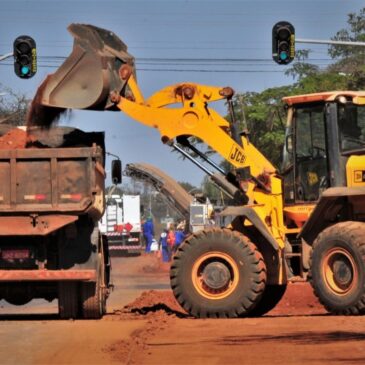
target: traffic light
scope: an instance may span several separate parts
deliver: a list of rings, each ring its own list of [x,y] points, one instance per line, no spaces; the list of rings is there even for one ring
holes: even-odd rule
[[[295,30],[292,24],[286,21],[282,21],[275,24],[272,30],[272,57],[276,63],[285,65],[290,63],[294,59],[295,55]]]
[[[33,38],[26,35],[24,35],[16,38],[13,45],[14,65],[15,74],[21,78],[30,78],[34,76],[37,70],[37,65],[36,44]]]

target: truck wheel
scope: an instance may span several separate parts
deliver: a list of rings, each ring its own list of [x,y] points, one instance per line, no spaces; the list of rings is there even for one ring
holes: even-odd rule
[[[106,302],[107,296],[106,277],[105,262],[104,249],[99,230],[97,225],[96,225],[91,235],[91,242],[94,246],[98,248],[99,252],[98,256],[97,275],[96,282],[85,282],[81,284],[81,291],[82,313],[84,318],[91,319],[98,319],[102,317],[106,312]]]
[[[60,318],[67,319],[73,318],[73,319],[77,318],[79,309],[78,302],[78,282],[59,282],[58,287],[58,296],[59,314]]]
[[[262,257],[255,245],[244,236],[239,233],[224,229],[212,229],[199,232],[190,236],[179,248],[172,264],[170,275],[172,289],[177,300],[186,311],[195,317],[208,318],[231,318],[249,314],[260,300],[265,288],[266,276],[266,267]]]
[[[101,284],[104,283],[105,275],[103,274],[104,270],[103,258],[99,253],[99,268],[96,282],[86,282],[81,284],[81,290],[82,310],[83,318],[88,319],[98,319],[102,317],[106,312],[106,304],[105,285]]]
[[[262,297],[260,301],[257,305],[248,315],[252,317],[257,317],[261,316],[265,314],[274,308],[279,303],[286,291],[287,285],[266,285],[265,290]]]
[[[309,278],[315,294],[328,311],[337,314],[342,314],[346,315],[355,314],[365,314],[365,223],[353,222],[349,221],[336,224],[324,230],[314,242],[312,251]]]

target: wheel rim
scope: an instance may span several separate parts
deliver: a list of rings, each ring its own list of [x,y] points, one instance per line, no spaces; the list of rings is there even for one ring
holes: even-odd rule
[[[356,285],[358,280],[358,273],[355,262],[351,254],[346,250],[342,248],[334,248],[325,255],[322,268],[326,286],[333,292],[339,295],[345,295],[349,293]]]
[[[234,259],[225,253],[221,252],[209,252],[199,257],[194,263],[192,271],[192,277],[193,285],[200,295],[206,298],[218,300],[228,297],[236,288],[239,280],[239,272],[238,267]]]

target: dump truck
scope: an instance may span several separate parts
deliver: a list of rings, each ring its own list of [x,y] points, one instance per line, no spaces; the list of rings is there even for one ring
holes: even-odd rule
[[[187,82],[169,86],[145,99],[137,84],[133,57],[127,51],[127,46],[111,32],[91,25],[73,24],[68,28],[75,39],[72,53],[62,66],[42,84],[35,98],[38,107],[122,111],[133,119],[160,132],[162,142],[175,149],[198,165],[197,158],[203,160],[204,168],[214,181],[232,197],[232,203],[221,212],[221,217],[226,219],[226,227],[202,230],[189,236],[179,248],[172,263],[170,274],[172,290],[177,300],[187,312],[196,317],[223,317],[260,316],[274,308],[285,292],[288,282],[294,278],[309,279],[318,298],[328,311],[337,314],[363,314],[365,310],[365,184],[365,92],[337,91],[288,97],[283,100],[287,106],[287,128],[284,150],[284,170],[280,173],[264,155],[250,142],[249,134],[238,130],[232,99],[234,93],[231,88],[210,86]],[[191,138],[202,140],[232,165],[232,171],[225,171],[192,144]],[[230,123],[210,107],[210,103],[225,99],[230,111]],[[219,172],[219,176],[212,174],[207,165]],[[187,150],[194,152],[195,158],[188,154]]]
[[[99,229],[107,241],[109,249],[110,256],[120,256],[126,254],[140,254],[143,249],[141,237],[142,233],[141,228],[141,213],[140,196],[138,195],[119,194],[115,193],[111,194],[106,194],[106,205],[105,212],[99,223]]]
[[[0,182],[0,299],[4,299],[13,305],[23,305],[35,298],[42,298],[48,301],[58,299],[60,318],[99,318],[106,312],[106,302],[109,292],[110,263],[107,245],[103,241],[98,228],[98,222],[104,211],[104,185],[105,175],[104,132],[83,132],[75,128],[57,127],[47,130],[40,128],[34,128],[26,132],[12,126],[1,126],[0,131]],[[19,144],[19,133],[23,142]]]

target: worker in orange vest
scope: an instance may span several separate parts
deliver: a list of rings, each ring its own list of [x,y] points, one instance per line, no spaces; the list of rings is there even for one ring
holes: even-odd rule
[[[170,224],[169,229],[167,235],[167,244],[169,255],[170,261],[172,255],[173,247],[175,244],[176,239],[175,236],[175,228],[174,224]]]

